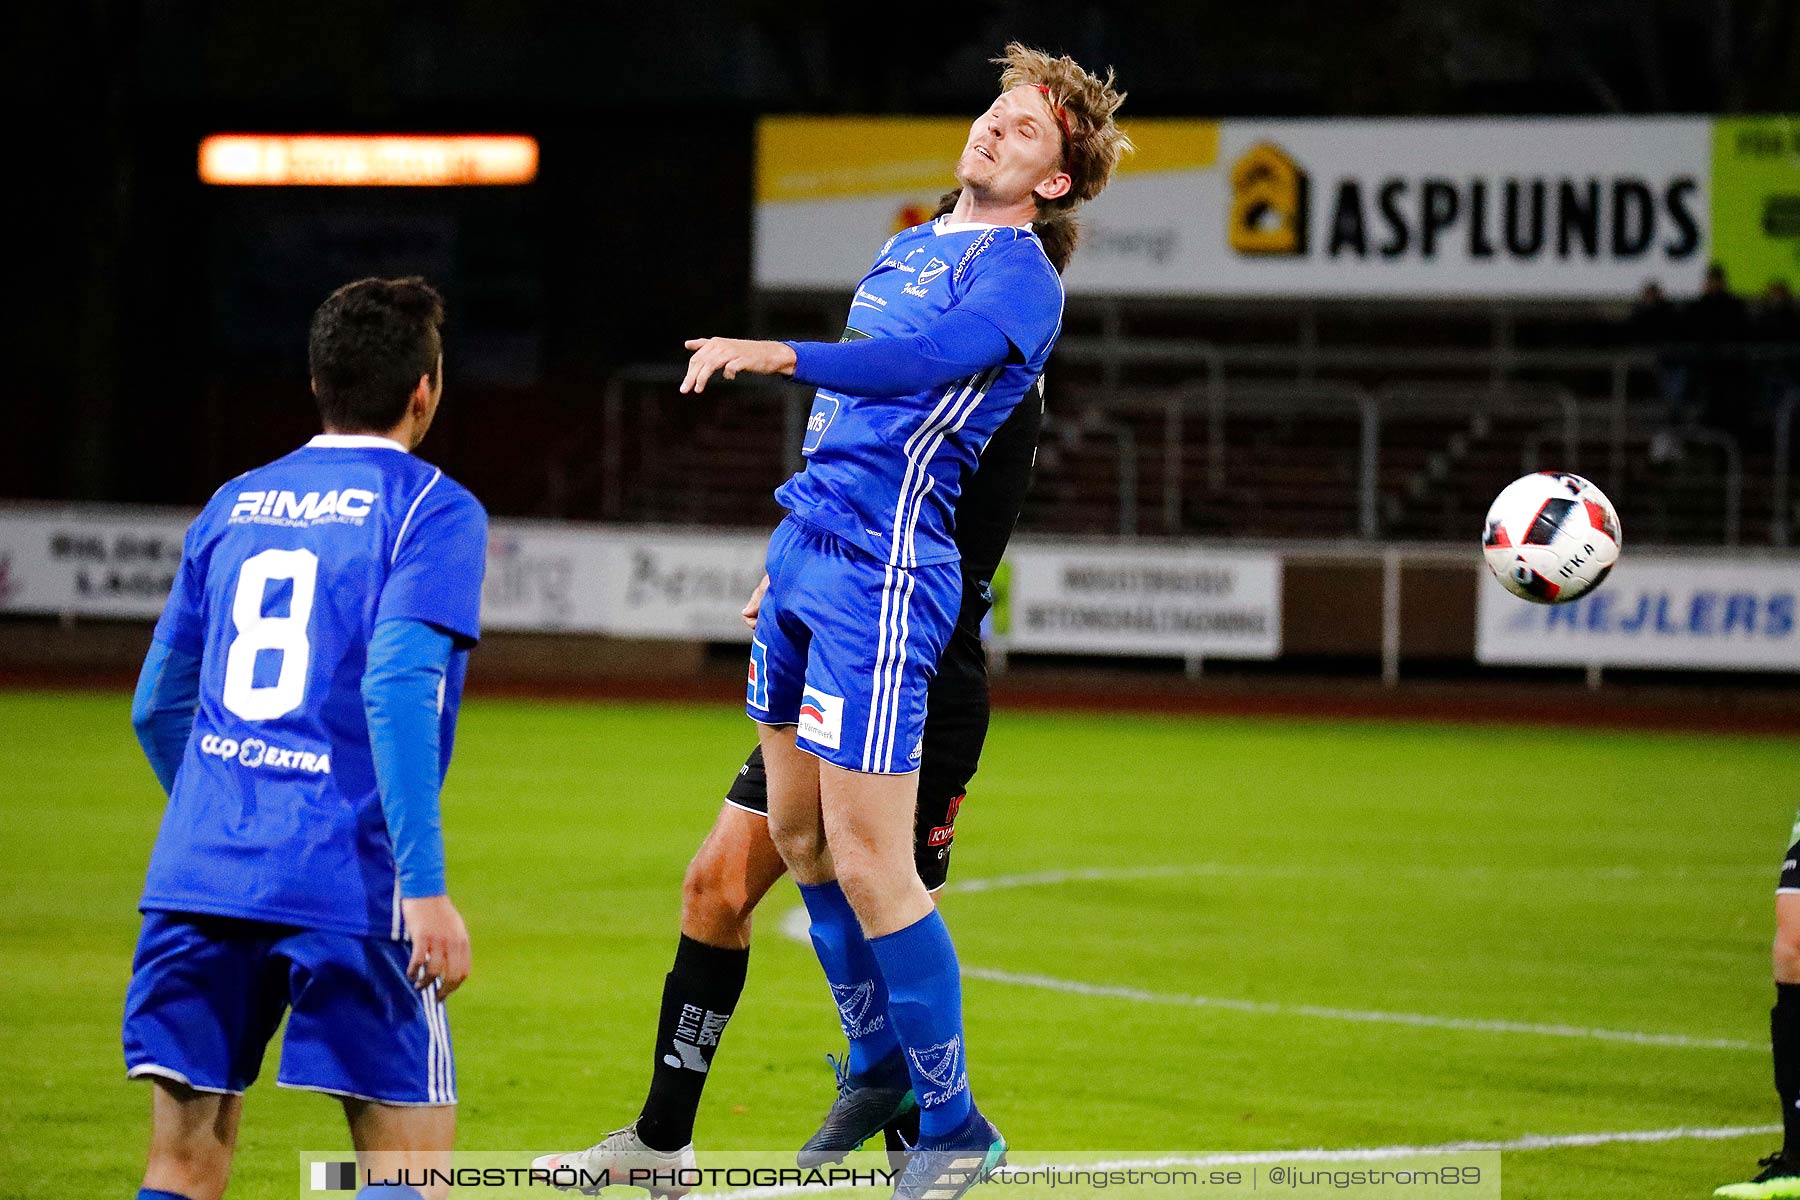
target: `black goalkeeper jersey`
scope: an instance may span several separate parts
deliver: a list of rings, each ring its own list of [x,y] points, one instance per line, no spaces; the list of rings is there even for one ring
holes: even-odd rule
[[[980,624],[993,603],[992,582],[1015,527],[1030,484],[1045,412],[1043,376],[1037,378],[981,453],[975,472],[966,480],[954,512],[954,540],[960,553],[963,591],[956,629],[979,637]]]

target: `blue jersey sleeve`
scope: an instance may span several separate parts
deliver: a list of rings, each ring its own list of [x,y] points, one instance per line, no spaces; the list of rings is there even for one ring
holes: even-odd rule
[[[375,621],[408,620],[424,621],[454,636],[464,646],[478,641],[481,593],[487,554],[487,513],[469,492],[438,475],[418,501],[397,535],[389,577],[383,587]]]
[[[153,640],[141,671],[132,706],[132,723],[141,746],[165,794],[173,791],[174,780],[193,727],[199,699],[201,656],[187,653],[162,640]]]
[[[403,898],[417,898],[445,894],[445,864],[439,807],[441,774],[439,700],[452,654],[452,637],[415,619],[378,622],[369,647],[367,668],[361,685],[384,818],[389,831]]]
[[[788,342],[796,352],[795,380],[851,395],[878,397],[911,395],[987,369],[1007,361],[1011,349],[1008,339],[992,322],[977,314],[956,308],[944,314],[919,333],[908,337],[874,337],[834,343]]]
[[[1035,238],[1022,236],[977,257],[971,267],[970,278],[962,298],[951,311],[980,315],[1002,332],[1025,363],[1035,363],[1045,356],[1062,325],[1063,291],[1059,277]]]
[[[183,554],[168,597],[154,631],[154,639],[197,659],[203,654],[205,640],[204,598],[205,566],[201,552],[204,541],[204,524],[208,515],[204,511],[189,527],[184,537]]]

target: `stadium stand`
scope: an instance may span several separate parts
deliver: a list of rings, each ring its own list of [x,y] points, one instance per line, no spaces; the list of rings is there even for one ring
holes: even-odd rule
[[[1048,418],[1036,484],[1021,522],[1030,531],[1222,537],[1460,541],[1474,536],[1497,487],[1528,469],[1572,469],[1592,475],[1634,514],[1627,537],[1662,544],[1784,545],[1797,494],[1778,428],[1790,434],[1794,394],[1769,418],[1741,421],[1736,434],[1700,425],[1669,430],[1655,354],[1617,339],[1620,313],[1585,305],[1476,306],[1103,303],[1076,300],[1050,377]],[[600,463],[566,499],[566,515],[699,524],[761,524],[777,517],[768,493],[790,468],[806,403],[804,389],[746,383],[671,402],[672,366],[648,366],[622,371],[609,386],[607,430],[577,449]],[[837,297],[777,296],[762,298],[761,323],[788,336],[830,337]]]

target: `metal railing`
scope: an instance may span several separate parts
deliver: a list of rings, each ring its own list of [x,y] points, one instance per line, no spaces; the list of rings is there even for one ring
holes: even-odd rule
[[[1138,533],[1138,451],[1135,431],[1127,424],[1114,420],[1102,419],[1090,423],[1090,428],[1114,439],[1117,452],[1119,499],[1119,535],[1126,537],[1136,537]]]
[[[1605,485],[1618,501],[1624,491],[1630,443],[1651,427],[1632,421],[1629,372],[1642,361],[1631,356],[1566,352],[1515,353],[1512,360],[1607,363],[1612,383],[1606,398],[1583,401],[1568,387],[1557,383],[1398,379],[1372,385],[1328,379],[1270,381],[1233,378],[1227,368],[1243,354],[1208,343],[1153,342],[1104,347],[1115,368],[1140,361],[1192,366],[1197,374],[1183,383],[1165,387],[1116,385],[1104,389],[1097,414],[1081,430],[1108,439],[1117,461],[1118,533],[1140,535],[1141,468],[1145,451],[1161,458],[1160,532],[1184,533],[1190,489],[1198,485],[1215,495],[1224,492],[1232,477],[1227,433],[1235,419],[1355,412],[1358,426],[1355,473],[1356,536],[1371,540],[1384,534],[1382,476],[1384,431],[1417,417],[1516,418],[1541,421],[1540,429],[1520,442],[1521,471],[1552,465],[1574,471],[1599,432],[1610,476]],[[612,521],[627,516],[626,453],[636,425],[629,396],[634,388],[668,389],[658,406],[667,407],[682,372],[675,365],[638,364],[615,371],[603,393],[597,469],[601,516]],[[1768,542],[1788,546],[1793,522],[1791,441],[1800,392],[1789,391],[1775,411]],[[1675,430],[1679,439],[1718,450],[1723,468],[1721,507],[1725,544],[1738,545],[1744,534],[1745,455],[1735,439],[1717,430]],[[782,416],[785,469],[798,470],[808,400],[801,389],[765,382],[748,384],[769,391]],[[1135,410],[1159,412],[1162,446],[1116,415]],[[1060,351],[1065,361],[1082,362],[1106,339],[1073,339]],[[1199,476],[1187,469],[1192,430],[1204,428],[1204,453]],[[1401,356],[1373,352],[1355,356],[1361,364],[1401,360]],[[677,438],[685,420],[677,409],[670,430]],[[1560,457],[1548,463],[1543,452],[1553,443]],[[1458,356],[1413,355],[1413,363]]]
[[[697,401],[676,392],[685,372],[681,365],[645,363],[622,366],[609,377],[602,393],[600,435],[595,473],[577,474],[572,484],[565,484],[564,491],[577,491],[597,478],[602,520],[621,520],[627,512],[625,453],[633,430],[641,424],[642,409],[632,410],[627,394],[633,388],[654,388],[660,394],[658,405],[666,409],[678,404],[692,405]],[[765,379],[748,378],[728,384],[716,379],[712,385],[765,393],[771,404],[779,406],[782,423],[782,468],[788,475],[799,470],[803,462],[801,452],[809,403],[807,393],[797,387]],[[679,410],[671,423],[691,429],[691,418]],[[697,487],[718,481],[695,481]]]
[[[1783,548],[1789,544],[1792,501],[1791,468],[1791,454],[1794,414],[1800,406],[1800,389],[1789,389],[1776,411],[1774,421],[1774,458],[1772,475],[1771,544]]]
[[[1684,442],[1710,446],[1720,451],[1725,465],[1724,527],[1724,544],[1735,548],[1740,542],[1743,492],[1744,488],[1742,454],[1735,438],[1720,431],[1700,428],[1680,430],[1679,437]]]

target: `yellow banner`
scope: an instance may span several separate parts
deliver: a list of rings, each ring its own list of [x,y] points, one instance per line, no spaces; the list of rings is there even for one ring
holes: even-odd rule
[[[883,195],[897,192],[944,191],[954,187],[953,168],[969,134],[970,122],[955,118],[773,117],[758,122],[756,196],[758,204]],[[1217,122],[1181,119],[1147,119],[1131,122],[1127,130],[1139,149],[1121,163],[1120,174],[1160,172],[1211,167],[1218,158],[1219,127]]]

